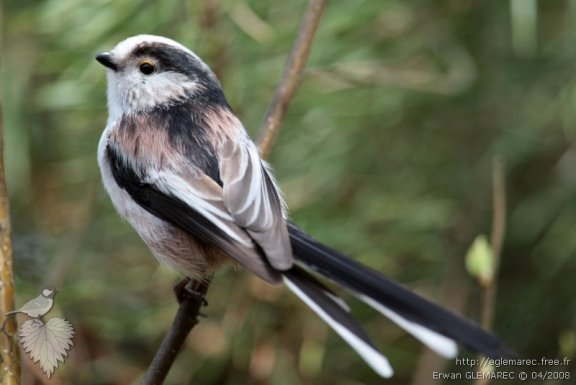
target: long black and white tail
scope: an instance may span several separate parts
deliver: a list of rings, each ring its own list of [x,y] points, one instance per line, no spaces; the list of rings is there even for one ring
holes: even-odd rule
[[[315,312],[338,334],[381,376],[388,378],[392,376],[393,371],[388,361],[377,349],[372,343],[366,333],[351,315],[347,306],[340,298],[308,273],[298,267],[294,267],[283,275],[284,282],[289,289],[293,292]]]
[[[513,354],[497,337],[455,314],[421,297],[379,273],[333,250],[310,237],[292,224],[289,224],[290,239],[296,261],[301,265],[327,278],[341,286],[397,324],[438,354],[451,359],[456,356],[458,342],[469,349],[493,358],[508,356]],[[338,333],[378,373],[384,377],[390,377],[393,372],[387,360],[372,344],[363,330],[354,320],[341,300],[312,276],[298,268],[294,268],[284,274],[284,280],[287,286]]]

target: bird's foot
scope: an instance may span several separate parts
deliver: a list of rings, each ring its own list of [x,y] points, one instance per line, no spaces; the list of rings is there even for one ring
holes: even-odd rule
[[[185,300],[189,299],[194,300],[200,302],[203,306],[207,306],[209,304],[205,298],[206,288],[206,283],[201,281],[188,278],[184,278],[175,286],[173,290],[177,299],[180,304]]]

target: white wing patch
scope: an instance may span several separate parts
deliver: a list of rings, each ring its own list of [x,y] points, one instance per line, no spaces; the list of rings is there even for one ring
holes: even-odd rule
[[[247,137],[235,143],[229,140],[225,142],[220,150],[220,173],[223,183],[223,199],[226,207],[236,223],[247,231],[250,235],[262,249],[267,259],[273,267],[282,270],[291,269],[293,262],[293,257],[287,229],[283,204],[279,192],[274,183],[273,179],[264,166],[259,156],[256,146]]]
[[[157,180],[153,182],[163,193],[173,196],[182,201],[206,218],[220,229],[233,240],[247,247],[253,247],[253,243],[249,236],[237,226],[234,219],[230,214],[224,205],[221,188],[206,176],[200,176],[188,175],[184,176],[176,174],[172,172],[159,171],[156,176]]]
[[[227,142],[222,151],[221,176],[224,182],[224,199],[232,215],[240,226],[256,231],[263,231],[270,230],[277,220],[277,207],[280,202],[273,201],[276,197],[271,196],[265,180],[264,170],[256,148],[251,142],[242,143],[237,145]]]

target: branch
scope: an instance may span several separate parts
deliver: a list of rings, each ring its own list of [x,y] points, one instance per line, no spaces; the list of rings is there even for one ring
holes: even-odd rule
[[[489,283],[483,291],[481,314],[481,325],[486,329],[491,329],[493,320],[494,305],[494,301],[497,288],[497,278],[500,264],[502,248],[505,234],[506,215],[506,206],[505,173],[503,160],[499,157],[495,156],[493,160],[492,170],[493,196],[493,215],[491,235],[491,244],[493,256],[493,264],[494,268],[492,278]]]
[[[142,382],[142,385],[162,385],[178,353],[185,341],[187,336],[198,322],[201,307],[206,304],[205,296],[209,287],[210,281],[208,280],[202,281],[185,279],[174,289],[180,303],[177,313],[170,329],[164,338]]]
[[[0,103],[0,322],[2,331],[0,338],[0,384],[9,385],[16,385],[20,384],[20,371],[19,352],[17,334],[17,328],[15,317],[4,317],[5,313],[14,309],[14,295],[13,264],[11,240],[11,229],[9,207],[9,199],[5,176],[3,145],[3,131],[2,106]]]
[[[16,318],[12,317],[6,317],[5,313],[14,309],[14,295],[15,291],[14,284],[13,259],[11,240],[11,227],[8,190],[6,182],[4,159],[3,107],[0,95],[0,326],[0,384],[7,385],[19,385],[21,381],[21,371]],[[4,8],[3,3],[0,3],[0,28],[4,26],[3,22]],[[3,52],[3,39],[0,38],[0,52]],[[0,66],[2,64],[0,54]]]
[[[258,140],[261,156],[264,160],[269,156],[273,145],[279,132],[281,123],[289,105],[301,80],[302,72],[307,62],[315,34],[328,0],[310,0],[302,20],[297,37],[284,69],[280,83],[277,87],[275,94],[270,104],[258,136]]]
[[[497,289],[497,279],[500,264],[502,248],[505,234],[506,216],[506,199],[505,176],[505,169],[504,162],[498,155],[493,158],[492,170],[493,200],[493,214],[491,236],[491,243],[493,262],[493,271],[490,279],[485,286],[483,286],[481,297],[480,320],[482,327],[489,331],[492,327],[494,310],[494,305]],[[489,377],[477,379],[473,385],[488,385],[491,381]],[[480,372],[487,368],[479,368]]]

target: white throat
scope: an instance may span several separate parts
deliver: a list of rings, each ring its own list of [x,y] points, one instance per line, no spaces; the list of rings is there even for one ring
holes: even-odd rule
[[[109,123],[118,119],[122,116],[145,111],[160,106],[171,104],[188,97],[199,90],[200,85],[189,78],[181,74],[173,72],[167,72],[147,77],[143,79],[141,75],[135,71],[125,71],[115,72],[108,69],[108,84],[107,91],[109,115]]]

